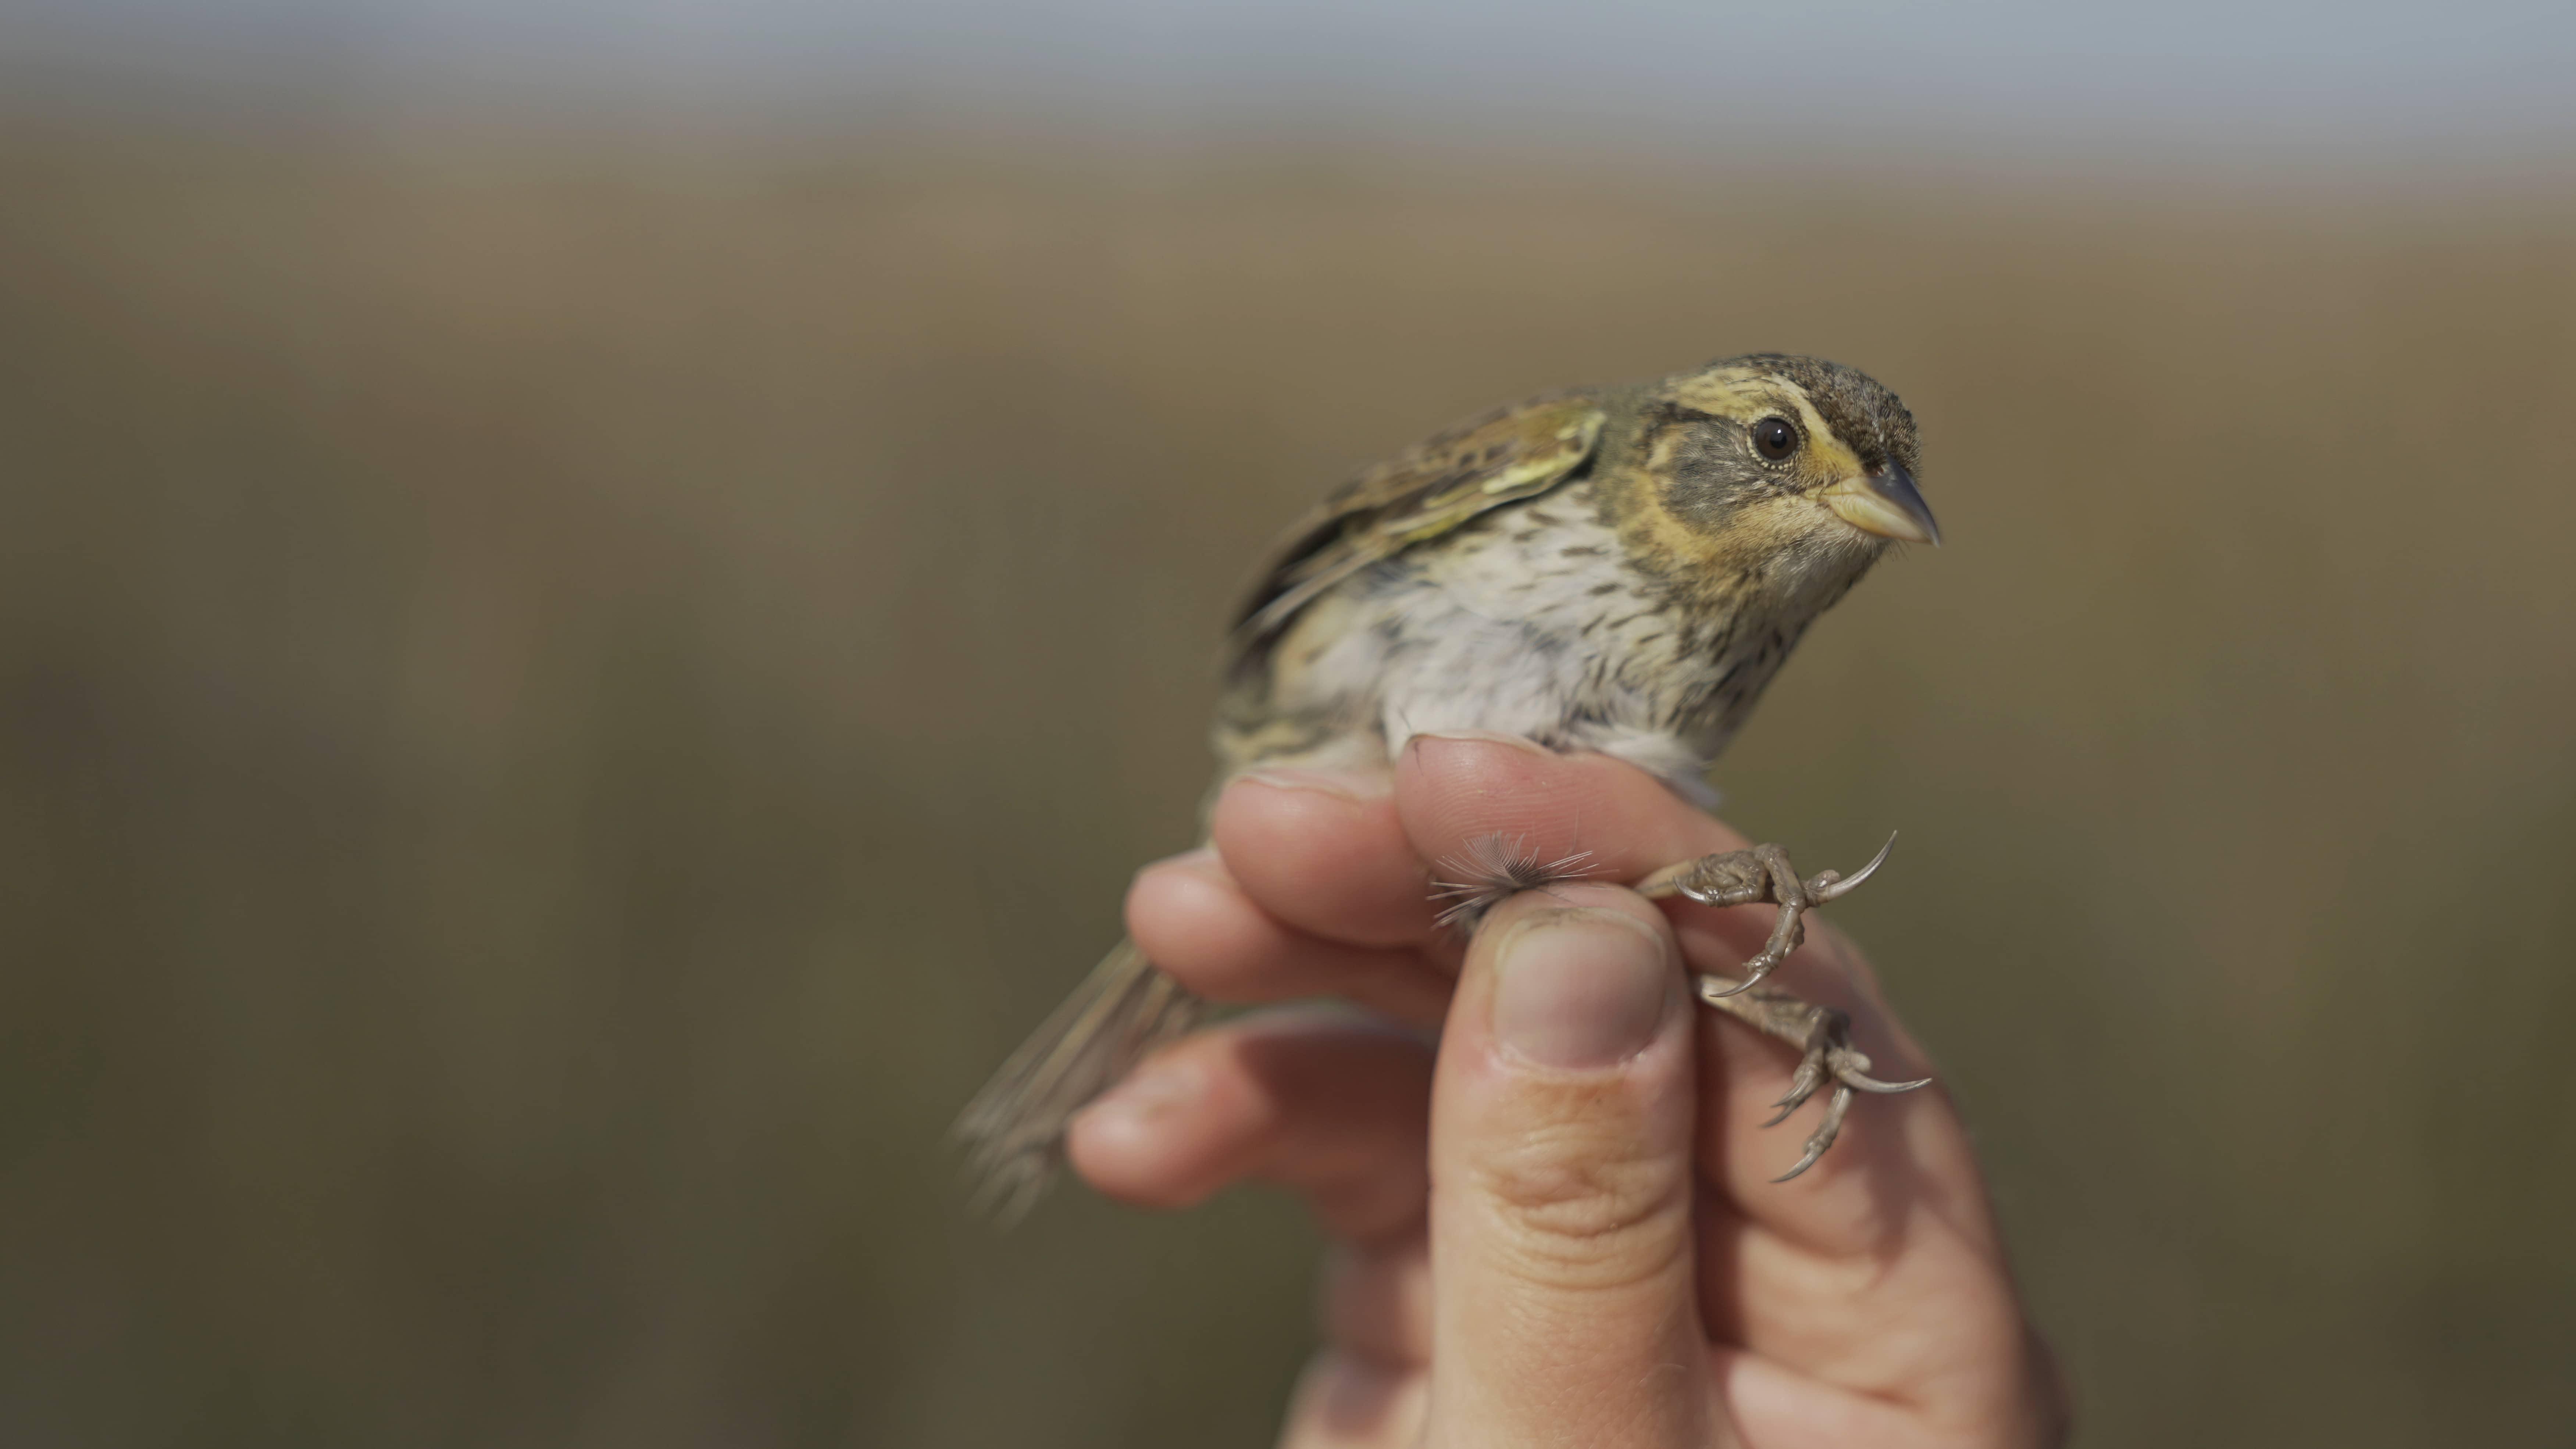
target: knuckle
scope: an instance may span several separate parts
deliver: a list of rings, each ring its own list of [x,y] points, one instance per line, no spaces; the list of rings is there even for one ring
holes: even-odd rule
[[[1688,1246],[1689,1174],[1684,1164],[1665,1156],[1642,1156],[1613,1149],[1570,1130],[1534,1130],[1498,1147],[1473,1165],[1471,1188],[1501,1228],[1499,1243],[1526,1277],[1561,1287],[1609,1287],[1646,1278],[1663,1270]]]

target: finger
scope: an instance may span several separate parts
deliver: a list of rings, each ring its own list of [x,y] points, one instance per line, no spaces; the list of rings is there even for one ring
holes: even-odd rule
[[[1824,1384],[1761,1354],[1720,1347],[1713,1352],[1719,1396],[1744,1442],[1779,1449],[1838,1449],[1842,1446],[1921,1444],[1927,1439],[1920,1410],[1910,1403]],[[1959,1442],[2020,1444],[2040,1441],[1981,1434],[1960,1437]]]
[[[1427,1413],[1428,1385],[1424,1375],[1368,1356],[1328,1347],[1310,1363],[1294,1388],[1280,1449],[1400,1449],[1422,1443],[1422,1427]]]
[[[1973,1442],[2042,1445],[2064,1443],[2066,1403],[2045,1346],[2022,1317],[2008,1275],[1971,1255],[1914,1247],[1880,1263],[1783,1252],[1763,1264],[1764,1233],[1746,1229],[1748,1296],[1764,1301],[1767,1321],[1756,1342],[1716,1348],[1717,1390],[1726,1412],[1751,1444],[1900,1443],[1879,1416],[1894,1408],[1911,1423],[1977,1426]]]
[[[1510,737],[1489,735],[1416,735],[1399,755],[1394,775],[1396,807],[1415,854],[1431,861],[1462,855],[1475,840],[1498,834],[1522,854],[1548,860],[1589,851],[1584,867],[1594,879],[1628,883],[1670,864],[1746,845],[1743,838],[1635,767],[1600,754],[1558,754]]]
[[[1428,1241],[1421,1232],[1409,1231],[1366,1243],[1339,1245],[1327,1260],[1321,1318],[1325,1341],[1338,1349],[1390,1363],[1428,1369],[1432,1354],[1434,1325]]]
[[[1597,753],[1558,754],[1510,737],[1474,733],[1414,736],[1398,759],[1394,777],[1398,812],[1417,855],[1435,861],[1466,855],[1475,841],[1499,835],[1519,856],[1550,860],[1579,855],[1582,878],[1619,883],[1633,882],[1670,865],[1748,846],[1748,840],[1631,764]],[[1708,908],[1676,897],[1659,902],[1690,946],[1694,931],[1718,945],[1726,965],[1740,964],[1768,936],[1775,914],[1771,905]]]
[[[1149,959],[1199,996],[1222,1003],[1265,1003],[1336,995],[1416,1027],[1435,1027],[1447,1010],[1452,978],[1409,949],[1345,945],[1293,928],[1259,906],[1246,894],[1214,851],[1196,851],[1153,864],[1138,874],[1127,897],[1126,920],[1131,936]]]
[[[1743,1345],[1757,1366],[1721,1374],[1721,1393],[1750,1439],[1767,1420],[1825,1423],[1846,1412],[1865,1419],[1900,1398],[1930,1416],[1988,1425],[2033,1418],[2031,1344],[1963,1125],[1939,1085],[1902,1096],[1863,1097],[1833,1147],[1809,1172],[1788,1183],[1770,1183],[1823,1106],[1813,1101],[1774,1130],[1762,1126],[1795,1065],[1797,1052],[1714,1012],[1703,1012],[1700,1028],[1705,1098],[1697,1156],[1718,1188],[1702,1215],[1699,1265],[1701,1318],[1713,1340]],[[1774,980],[1802,997],[1851,1012],[1854,1038],[1882,1077],[1920,1076],[1929,1068],[1896,1025],[1864,964],[1840,933],[1820,923]],[[1779,1375],[1806,1381],[1807,1392],[1782,1397]]]
[[[1068,1151],[1073,1167],[1102,1193],[1137,1205],[1171,1208],[1193,1205],[1232,1183],[1250,1177],[1277,1183],[1304,1197],[1330,1232],[1365,1241],[1418,1223],[1428,1192],[1424,1153],[1432,1051],[1419,1037],[1349,1015],[1314,1008],[1270,1012],[1193,1035],[1145,1062],[1127,1081],[1076,1116],[1068,1129]]]
[[[1435,929],[1426,866],[1407,839],[1395,811],[1391,779],[1385,774],[1262,769],[1239,776],[1224,788],[1210,817],[1210,838],[1245,893],[1279,920],[1329,940],[1367,946],[1400,945],[1423,940]]]
[[[1567,1442],[1610,1447],[1707,1443],[1709,1402],[1692,1267],[1694,1074],[1691,1008],[1667,925],[1649,902],[1617,888],[1578,885],[1518,896],[1498,907],[1472,944],[1440,1052],[1432,1118],[1433,1420],[1459,1443]]]

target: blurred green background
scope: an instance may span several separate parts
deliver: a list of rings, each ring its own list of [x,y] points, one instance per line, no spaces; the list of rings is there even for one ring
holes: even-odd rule
[[[1952,542],[1888,566],[1818,628],[1718,775],[1743,829],[1846,866],[1902,826],[1905,853],[1843,911],[1976,1126],[2030,1295],[2075,1377],[2089,1444],[2564,1443],[2576,1428],[2576,916],[2575,187],[2418,172],[2292,186],[2249,173],[1383,148],[1320,134],[1171,147],[948,126],[656,134],[630,127],[222,124],[22,107],[0,122],[0,1430],[8,1444],[1157,1446],[1265,1443],[1305,1346],[1313,1237],[1287,1203],[1248,1193],[1163,1219],[1066,1192],[1008,1236],[964,1219],[942,1134],[957,1105],[1109,941],[1132,866],[1191,842],[1221,614],[1268,535],[1348,470],[1491,402],[1774,347],[1851,361],[1898,388],[1925,425],[1925,484]]]

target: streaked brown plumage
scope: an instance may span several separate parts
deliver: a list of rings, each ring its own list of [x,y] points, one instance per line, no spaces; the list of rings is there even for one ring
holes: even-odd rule
[[[1638,387],[1561,393],[1504,409],[1439,435],[1353,480],[1294,528],[1239,615],[1214,734],[1220,781],[1256,764],[1379,769],[1416,732],[1468,729],[1523,735],[1555,749],[1602,751],[1642,766],[1693,799],[1710,799],[1704,776],[1807,627],[1898,540],[1937,542],[1936,528],[1912,481],[1919,447],[1913,419],[1893,394],[1856,370],[1808,358],[1765,354],[1734,358]],[[1123,941],[970,1103],[959,1124],[984,1203],[1007,1216],[1026,1209],[1051,1175],[1067,1120],[1156,1046],[1200,1020],[1204,1007]],[[1674,866],[1639,888],[1727,904],[1769,900],[1781,908],[1772,943],[1739,983],[1707,977],[1704,999],[1808,1050],[1797,1099],[1832,1082],[1827,1119],[1794,1174],[1828,1146],[1854,1090],[1879,1090],[1833,1014],[1757,985],[1800,936],[1799,912],[1858,883],[1797,878],[1775,846]],[[1505,892],[1528,872],[1497,869],[1492,889]]]

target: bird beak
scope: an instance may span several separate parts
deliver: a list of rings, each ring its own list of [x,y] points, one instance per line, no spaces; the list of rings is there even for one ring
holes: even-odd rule
[[[1940,533],[1933,515],[1905,468],[1891,460],[1872,472],[1836,483],[1818,495],[1824,503],[1846,523],[1867,533],[1897,540],[1940,545]]]

